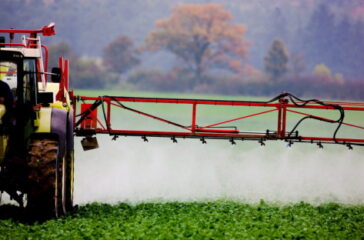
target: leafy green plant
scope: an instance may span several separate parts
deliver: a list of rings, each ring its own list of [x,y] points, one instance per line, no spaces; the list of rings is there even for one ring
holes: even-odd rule
[[[315,206],[303,202],[298,204],[281,206],[263,202],[253,205],[223,200],[211,202],[199,202],[143,203],[136,205],[131,205],[123,203],[114,206],[100,203],[95,203],[82,206],[72,214],[60,219],[29,225],[8,219],[0,221],[0,239],[273,239],[315,239],[319,238],[328,239],[364,239],[364,206],[346,206],[333,203]]]

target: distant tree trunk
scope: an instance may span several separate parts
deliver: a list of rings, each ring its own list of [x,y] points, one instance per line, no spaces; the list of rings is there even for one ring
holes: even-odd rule
[[[282,40],[277,39],[275,40],[274,40],[268,52],[267,57],[266,55],[264,59],[265,65],[265,72],[272,78],[270,79],[276,81],[280,78],[288,71],[288,66],[287,66],[289,58],[288,56],[288,52]]]
[[[197,56],[195,62],[195,75],[196,83],[195,81],[196,85],[198,83],[202,83],[203,79],[202,78],[203,69],[202,65],[202,61],[201,56]]]
[[[195,56],[195,74],[196,84],[200,83],[204,83],[203,75],[204,69],[203,62],[203,58],[206,53],[206,51],[210,44],[208,43],[210,42],[204,42],[198,41],[194,44],[196,44],[199,51],[196,51]]]

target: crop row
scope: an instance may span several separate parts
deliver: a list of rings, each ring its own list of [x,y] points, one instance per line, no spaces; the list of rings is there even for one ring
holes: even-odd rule
[[[63,218],[35,224],[26,224],[10,219],[0,220],[0,239],[273,239],[314,239],[318,238],[329,239],[364,239],[364,206],[344,206],[332,203],[318,206],[302,203],[284,206],[273,205],[262,202],[256,205],[251,205],[228,201],[214,201],[216,202],[168,203],[144,203],[136,205],[123,204],[111,205],[95,203],[82,206],[76,211]]]

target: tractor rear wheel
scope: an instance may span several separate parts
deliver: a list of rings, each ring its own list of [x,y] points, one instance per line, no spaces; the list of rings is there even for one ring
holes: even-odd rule
[[[64,168],[65,173],[64,175],[66,179],[65,180],[64,188],[63,189],[64,193],[62,194],[63,198],[64,213],[71,211],[73,208],[73,203],[74,183],[74,151],[72,150],[73,151],[66,152],[65,164],[63,170]]]
[[[61,155],[59,141],[51,138],[42,138],[38,139],[32,139],[29,145],[27,164],[28,162],[29,172],[28,177],[29,183],[27,195],[27,208],[34,217],[38,218],[51,218],[53,217],[58,218],[66,212],[66,207],[65,194],[67,191],[67,164],[66,157]]]

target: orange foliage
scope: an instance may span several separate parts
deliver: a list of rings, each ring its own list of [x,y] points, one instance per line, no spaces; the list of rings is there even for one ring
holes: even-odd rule
[[[187,4],[174,8],[169,18],[160,20],[155,23],[156,29],[149,34],[146,41],[146,45],[149,50],[154,50],[165,49],[175,54],[178,58],[182,59],[189,68],[195,71],[197,79],[204,71],[212,67],[221,67],[236,71],[243,66],[242,60],[246,57],[248,44],[244,39],[246,29],[244,25],[232,23],[232,17],[231,13],[223,9],[222,5],[210,3],[211,4]]]

